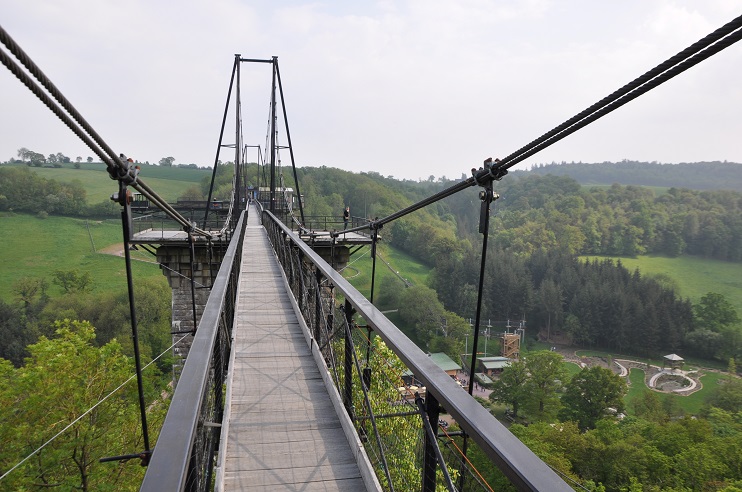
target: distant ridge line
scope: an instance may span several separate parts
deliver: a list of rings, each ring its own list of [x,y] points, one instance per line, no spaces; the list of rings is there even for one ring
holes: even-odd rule
[[[742,163],[713,161],[675,164],[624,160],[619,162],[585,163],[566,162],[534,165],[529,171],[514,171],[515,175],[537,174],[542,175],[569,176],[582,185],[608,185],[612,184],[685,188],[696,190],[729,190],[742,192]]]

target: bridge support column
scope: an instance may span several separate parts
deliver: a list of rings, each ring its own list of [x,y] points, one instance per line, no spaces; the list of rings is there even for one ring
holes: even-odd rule
[[[157,260],[163,273],[167,278],[172,291],[172,342],[180,341],[173,347],[173,382],[176,386],[193,340],[192,333],[196,328],[211,291],[212,278],[216,276],[221,260],[221,255],[204,246],[196,244],[192,266],[190,251],[187,245],[165,245],[157,247]],[[192,295],[191,277],[195,280],[194,289],[195,296]],[[196,323],[194,326],[194,296],[195,298]]]
[[[334,247],[328,246],[323,246],[311,245],[312,249],[324,260],[328,263],[333,266],[335,270],[339,271],[346,267],[349,262],[350,256],[350,247],[342,245],[335,245]]]

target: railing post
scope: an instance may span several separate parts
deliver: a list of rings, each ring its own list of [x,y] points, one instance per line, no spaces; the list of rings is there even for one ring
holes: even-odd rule
[[[352,397],[353,352],[353,346],[351,338],[352,335],[351,326],[353,314],[353,307],[347,299],[345,302],[345,321],[348,327],[345,337],[344,376],[344,392],[343,399],[346,410],[352,419],[354,420],[353,404]]]
[[[322,313],[322,306],[321,285],[323,276],[320,269],[315,267],[316,290],[315,295],[315,307],[316,313],[314,331],[314,337],[319,347],[322,346],[321,333],[321,326],[323,318]]]
[[[297,256],[299,281],[298,290],[298,302],[299,308],[303,315],[305,315],[305,295],[304,272],[304,256],[302,252],[297,247]]]
[[[436,473],[437,459],[435,449],[435,443],[431,442],[431,438],[429,434],[425,432],[423,471],[423,492],[435,492],[436,488]],[[425,398],[425,405],[427,416],[434,433],[437,433],[440,408],[438,401],[429,391]]]

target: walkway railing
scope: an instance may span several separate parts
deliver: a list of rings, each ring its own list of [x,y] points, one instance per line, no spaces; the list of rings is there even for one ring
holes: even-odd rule
[[[305,230],[327,231],[338,230],[343,230],[345,225],[341,216],[305,216],[303,225]],[[347,227],[353,228],[362,226],[368,224],[368,220],[361,217],[351,216]],[[291,224],[292,230],[297,231],[299,229],[296,223],[292,221]],[[370,236],[370,232],[362,231],[358,231],[361,233]]]
[[[492,490],[483,479],[493,463],[520,490],[572,491],[563,480],[514,436],[493,416],[443,371],[363,296],[273,215],[264,210],[263,221],[307,327],[323,357],[338,391],[375,468],[381,484],[388,490],[436,490],[436,481],[446,484],[448,490]],[[433,431],[438,431],[439,415],[444,408],[486,457],[486,463],[476,464],[461,451],[462,437],[443,433],[432,439],[433,432],[425,432],[426,421],[432,423]],[[402,376],[407,368],[425,387],[402,386]]]
[[[193,491],[210,490],[211,486],[215,454],[218,450],[220,431],[224,405],[223,387],[229,358],[231,335],[243,238],[247,212],[243,212],[223,260],[202,315],[187,358],[159,436],[141,488],[142,491]]]

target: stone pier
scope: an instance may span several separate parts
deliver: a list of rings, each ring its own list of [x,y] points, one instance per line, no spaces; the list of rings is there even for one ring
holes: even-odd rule
[[[167,244],[157,247],[157,260],[163,273],[166,277],[172,290],[172,343],[178,342],[173,349],[173,383],[177,383],[192,343],[193,338],[191,334],[197,327],[211,291],[212,282],[218,272],[221,260],[221,255],[197,244],[194,248],[194,262],[191,266],[190,249],[188,245]],[[196,317],[194,323],[194,300]],[[191,277],[194,281],[192,291]]]

